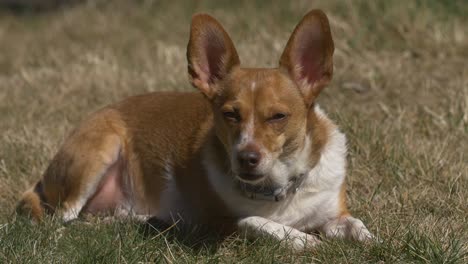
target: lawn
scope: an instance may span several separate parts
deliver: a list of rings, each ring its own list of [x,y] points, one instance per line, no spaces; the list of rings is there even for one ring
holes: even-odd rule
[[[468,1],[404,0],[384,1],[233,1],[100,0],[41,10],[0,9],[0,263],[244,263],[468,263],[468,16]],[[329,16],[336,47],[334,79],[317,100],[348,136],[348,203],[352,213],[363,220],[371,231],[381,239],[381,243],[362,244],[346,241],[327,241],[312,252],[294,253],[270,240],[246,241],[236,236],[220,239],[200,228],[183,235],[174,228],[162,233],[136,222],[107,222],[102,219],[90,219],[65,226],[53,217],[38,226],[13,214],[15,204],[22,192],[38,179],[67,134],[83,117],[105,105],[135,94],[161,90],[194,91],[188,82],[185,53],[191,15],[196,12],[208,12],[217,18],[231,35],[244,66],[275,67],[292,29],[305,13],[312,8],[322,8]]]

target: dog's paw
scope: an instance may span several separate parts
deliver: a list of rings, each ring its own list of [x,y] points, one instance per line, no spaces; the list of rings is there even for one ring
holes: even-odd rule
[[[322,227],[322,231],[327,238],[343,238],[355,240],[365,242],[379,241],[379,239],[370,232],[363,223],[360,219],[355,218],[351,216],[346,216],[338,218],[327,223]]]
[[[296,237],[292,237],[286,240],[286,242],[290,248],[291,248],[295,251],[301,252],[300,251],[312,250],[316,248],[321,242],[321,240],[315,236],[314,235],[306,234],[304,232],[304,235]]]

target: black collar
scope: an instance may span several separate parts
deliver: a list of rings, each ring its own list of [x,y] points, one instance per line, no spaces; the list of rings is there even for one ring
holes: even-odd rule
[[[276,201],[277,202],[283,200],[287,195],[291,194],[295,194],[303,182],[307,173],[303,173],[291,178],[285,186],[276,188],[274,187],[269,187],[253,185],[248,183],[243,182],[239,182],[239,186],[244,195],[251,199],[258,200]]]

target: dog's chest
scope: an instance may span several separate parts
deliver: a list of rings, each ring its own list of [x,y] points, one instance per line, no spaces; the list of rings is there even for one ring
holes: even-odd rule
[[[244,195],[231,180],[222,173],[214,166],[208,166],[207,169],[210,180],[219,197],[233,214],[234,217],[239,219],[251,216],[260,216],[281,224],[287,225],[302,230],[312,229],[324,224],[328,219],[336,217],[339,213],[339,188],[343,179],[335,180],[331,182],[319,180],[314,180],[314,188],[310,188],[310,179],[316,176],[314,171],[310,172],[309,181],[299,188],[298,193],[290,194],[283,200],[277,202],[271,201],[251,199]]]
[[[266,218],[275,222],[290,226],[300,230],[312,229],[322,225],[330,219],[336,217],[339,213],[339,194],[334,190],[320,190],[312,191],[299,189],[297,193],[291,194],[283,200],[277,202],[273,201],[255,200],[246,197],[235,190],[224,195],[221,198],[229,208],[235,215],[235,217],[241,218],[251,216],[260,216]]]

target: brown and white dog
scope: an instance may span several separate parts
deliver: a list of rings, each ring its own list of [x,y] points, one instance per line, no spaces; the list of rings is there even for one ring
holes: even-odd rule
[[[334,46],[327,17],[321,10],[313,10],[306,15],[294,30],[280,59],[278,69],[241,68],[237,52],[229,36],[215,19],[203,13],[193,16],[187,52],[190,81],[200,92],[193,93],[159,92],[131,97],[121,102],[105,107],[82,122],[70,135],[52,161],[40,181],[25,193],[18,206],[19,212],[27,212],[39,222],[46,212],[58,214],[65,221],[73,220],[83,213],[141,217],[152,216],[168,223],[205,225],[217,230],[237,231],[248,236],[267,236],[283,241],[297,250],[313,246],[321,240],[309,233],[317,231],[328,237],[342,237],[365,241],[373,237],[362,222],[348,214],[345,201],[346,137],[313,101],[332,78]]]

